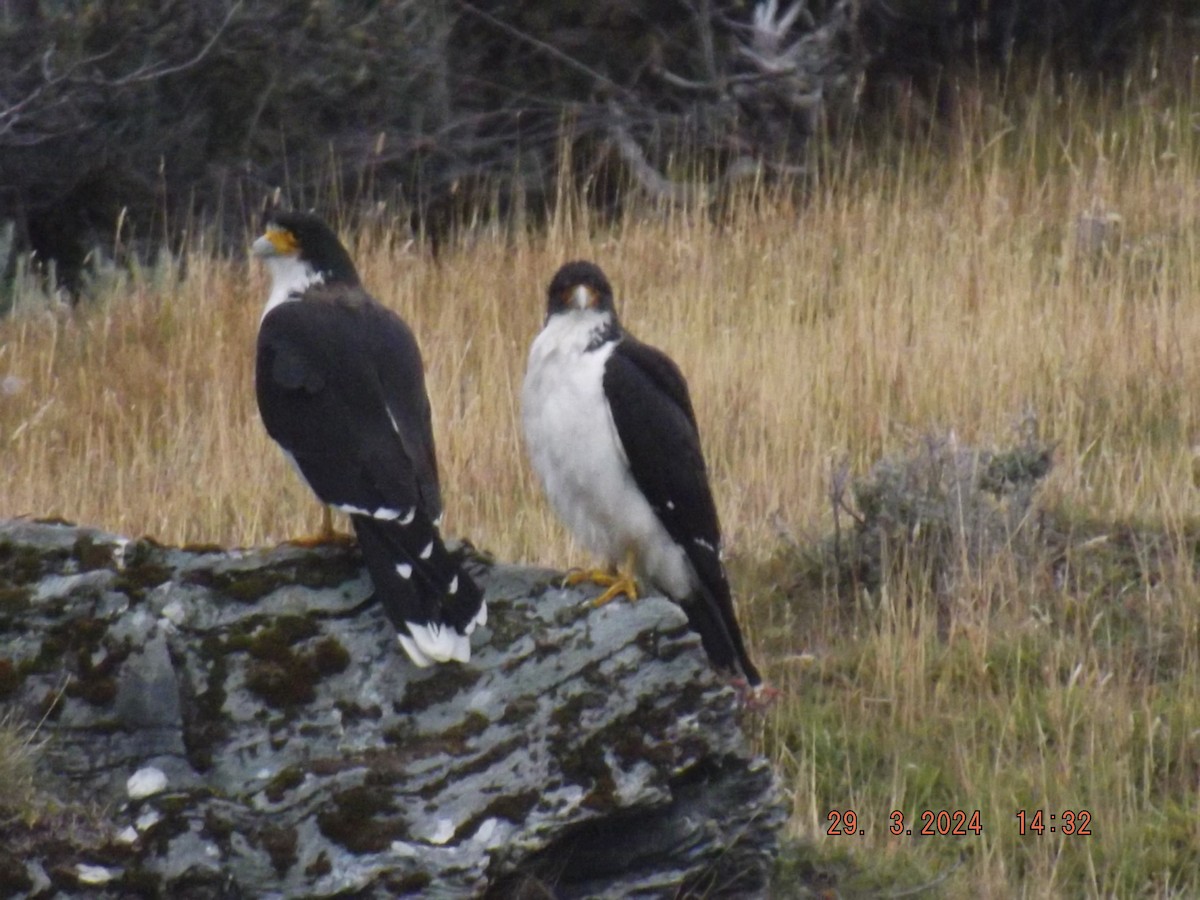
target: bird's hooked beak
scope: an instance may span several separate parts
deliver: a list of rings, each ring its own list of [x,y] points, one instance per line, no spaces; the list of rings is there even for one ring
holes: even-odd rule
[[[251,251],[254,256],[264,258],[295,255],[299,249],[294,236],[290,230],[273,227],[269,227],[266,232],[252,243]]]
[[[598,301],[598,297],[595,291],[587,285],[579,284],[574,287],[570,294],[568,301],[568,305],[579,310],[586,310],[595,306]]]

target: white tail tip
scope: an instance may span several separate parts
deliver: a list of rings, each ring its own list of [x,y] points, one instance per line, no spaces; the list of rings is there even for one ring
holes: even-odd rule
[[[446,662],[452,660],[466,663],[470,658],[470,645],[468,636],[457,632],[452,626],[435,623],[422,624],[406,623],[416,650],[425,658],[432,662]]]

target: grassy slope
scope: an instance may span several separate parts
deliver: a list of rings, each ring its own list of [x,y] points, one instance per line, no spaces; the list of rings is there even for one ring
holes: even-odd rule
[[[783,699],[753,730],[776,763],[794,805],[793,846],[779,892],[827,877],[849,893],[935,882],[947,895],[1200,893],[1200,618],[1193,560],[1200,499],[1193,477],[1199,375],[1200,159],[1195,90],[1167,94],[1153,86],[1121,108],[1077,91],[1043,92],[1019,115],[965,94],[958,125],[874,161],[844,147],[805,195],[749,190],[723,223],[685,211],[645,208],[606,228],[566,208],[544,234],[474,231],[438,261],[388,231],[355,237],[364,282],[412,323],[425,351],[447,498],[446,528],[505,558],[563,566],[584,561],[548,513],[522,456],[516,407],[526,350],[541,321],[544,284],[562,260],[586,255],[607,268],[628,327],[670,351],[689,376],[727,535],[745,628]],[[21,380],[0,398],[0,515],[53,515],[163,540],[259,544],[312,529],[319,511],[258,425],[252,393],[252,348],[266,277],[246,260],[217,261],[197,245],[181,273],[165,268],[120,281],[103,301],[70,315],[26,311],[0,323],[0,374]],[[1001,558],[960,581],[940,623],[933,598],[895,586],[847,601],[796,573],[797,559],[831,529],[829,474],[843,460],[856,475],[925,434],[953,431],[964,445],[1004,444],[1031,413],[1057,462],[1040,498],[1061,545],[1044,565],[1020,566]],[[912,823],[923,809],[981,810],[981,835],[892,838],[887,827],[896,808]],[[1092,836],[1017,836],[1019,809],[1089,810]],[[1117,231],[1093,246],[1080,216],[1119,213]],[[831,810],[854,810],[864,835],[826,836]]]

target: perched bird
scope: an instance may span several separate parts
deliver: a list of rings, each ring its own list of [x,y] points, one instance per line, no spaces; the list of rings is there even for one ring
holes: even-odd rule
[[[721,529],[708,481],[697,424],[684,375],[667,355],[627,334],[619,322],[610,285],[601,269],[588,261],[566,263],[550,281],[545,326],[532,344],[522,392],[522,422],[529,457],[554,509],[580,541],[613,569],[631,559],[637,576],[681,605],[713,664],[721,670],[741,671],[751,689],[757,690],[763,682],[744,645],[721,556]],[[620,594],[637,597],[631,576],[594,571],[572,581],[590,579],[609,588],[595,602],[600,604]]]
[[[350,256],[329,227],[313,214],[277,211],[268,218],[265,233],[252,243],[252,253],[264,261],[273,280],[257,338],[256,393],[261,417],[268,432],[321,501],[349,515],[377,595],[397,631],[400,644],[417,666],[470,658],[469,634],[487,618],[481,590],[444,546],[437,527],[442,507],[430,408],[419,347],[407,323],[364,291]]]

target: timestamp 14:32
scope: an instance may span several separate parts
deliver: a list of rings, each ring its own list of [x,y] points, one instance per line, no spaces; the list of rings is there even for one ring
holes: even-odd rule
[[[983,827],[980,810],[926,810],[921,811],[914,822],[907,823],[902,810],[893,810],[889,815],[888,832],[895,836],[909,836],[915,834],[922,836],[955,836],[982,835]],[[1092,816],[1089,810],[1066,810],[1059,813],[1048,813],[1040,809],[1030,810],[1022,809],[1015,814],[1018,835],[1056,833],[1071,836],[1090,836]],[[855,811],[851,809],[839,810],[830,810],[826,818],[829,823],[826,834],[833,836],[862,836],[866,834]]]

